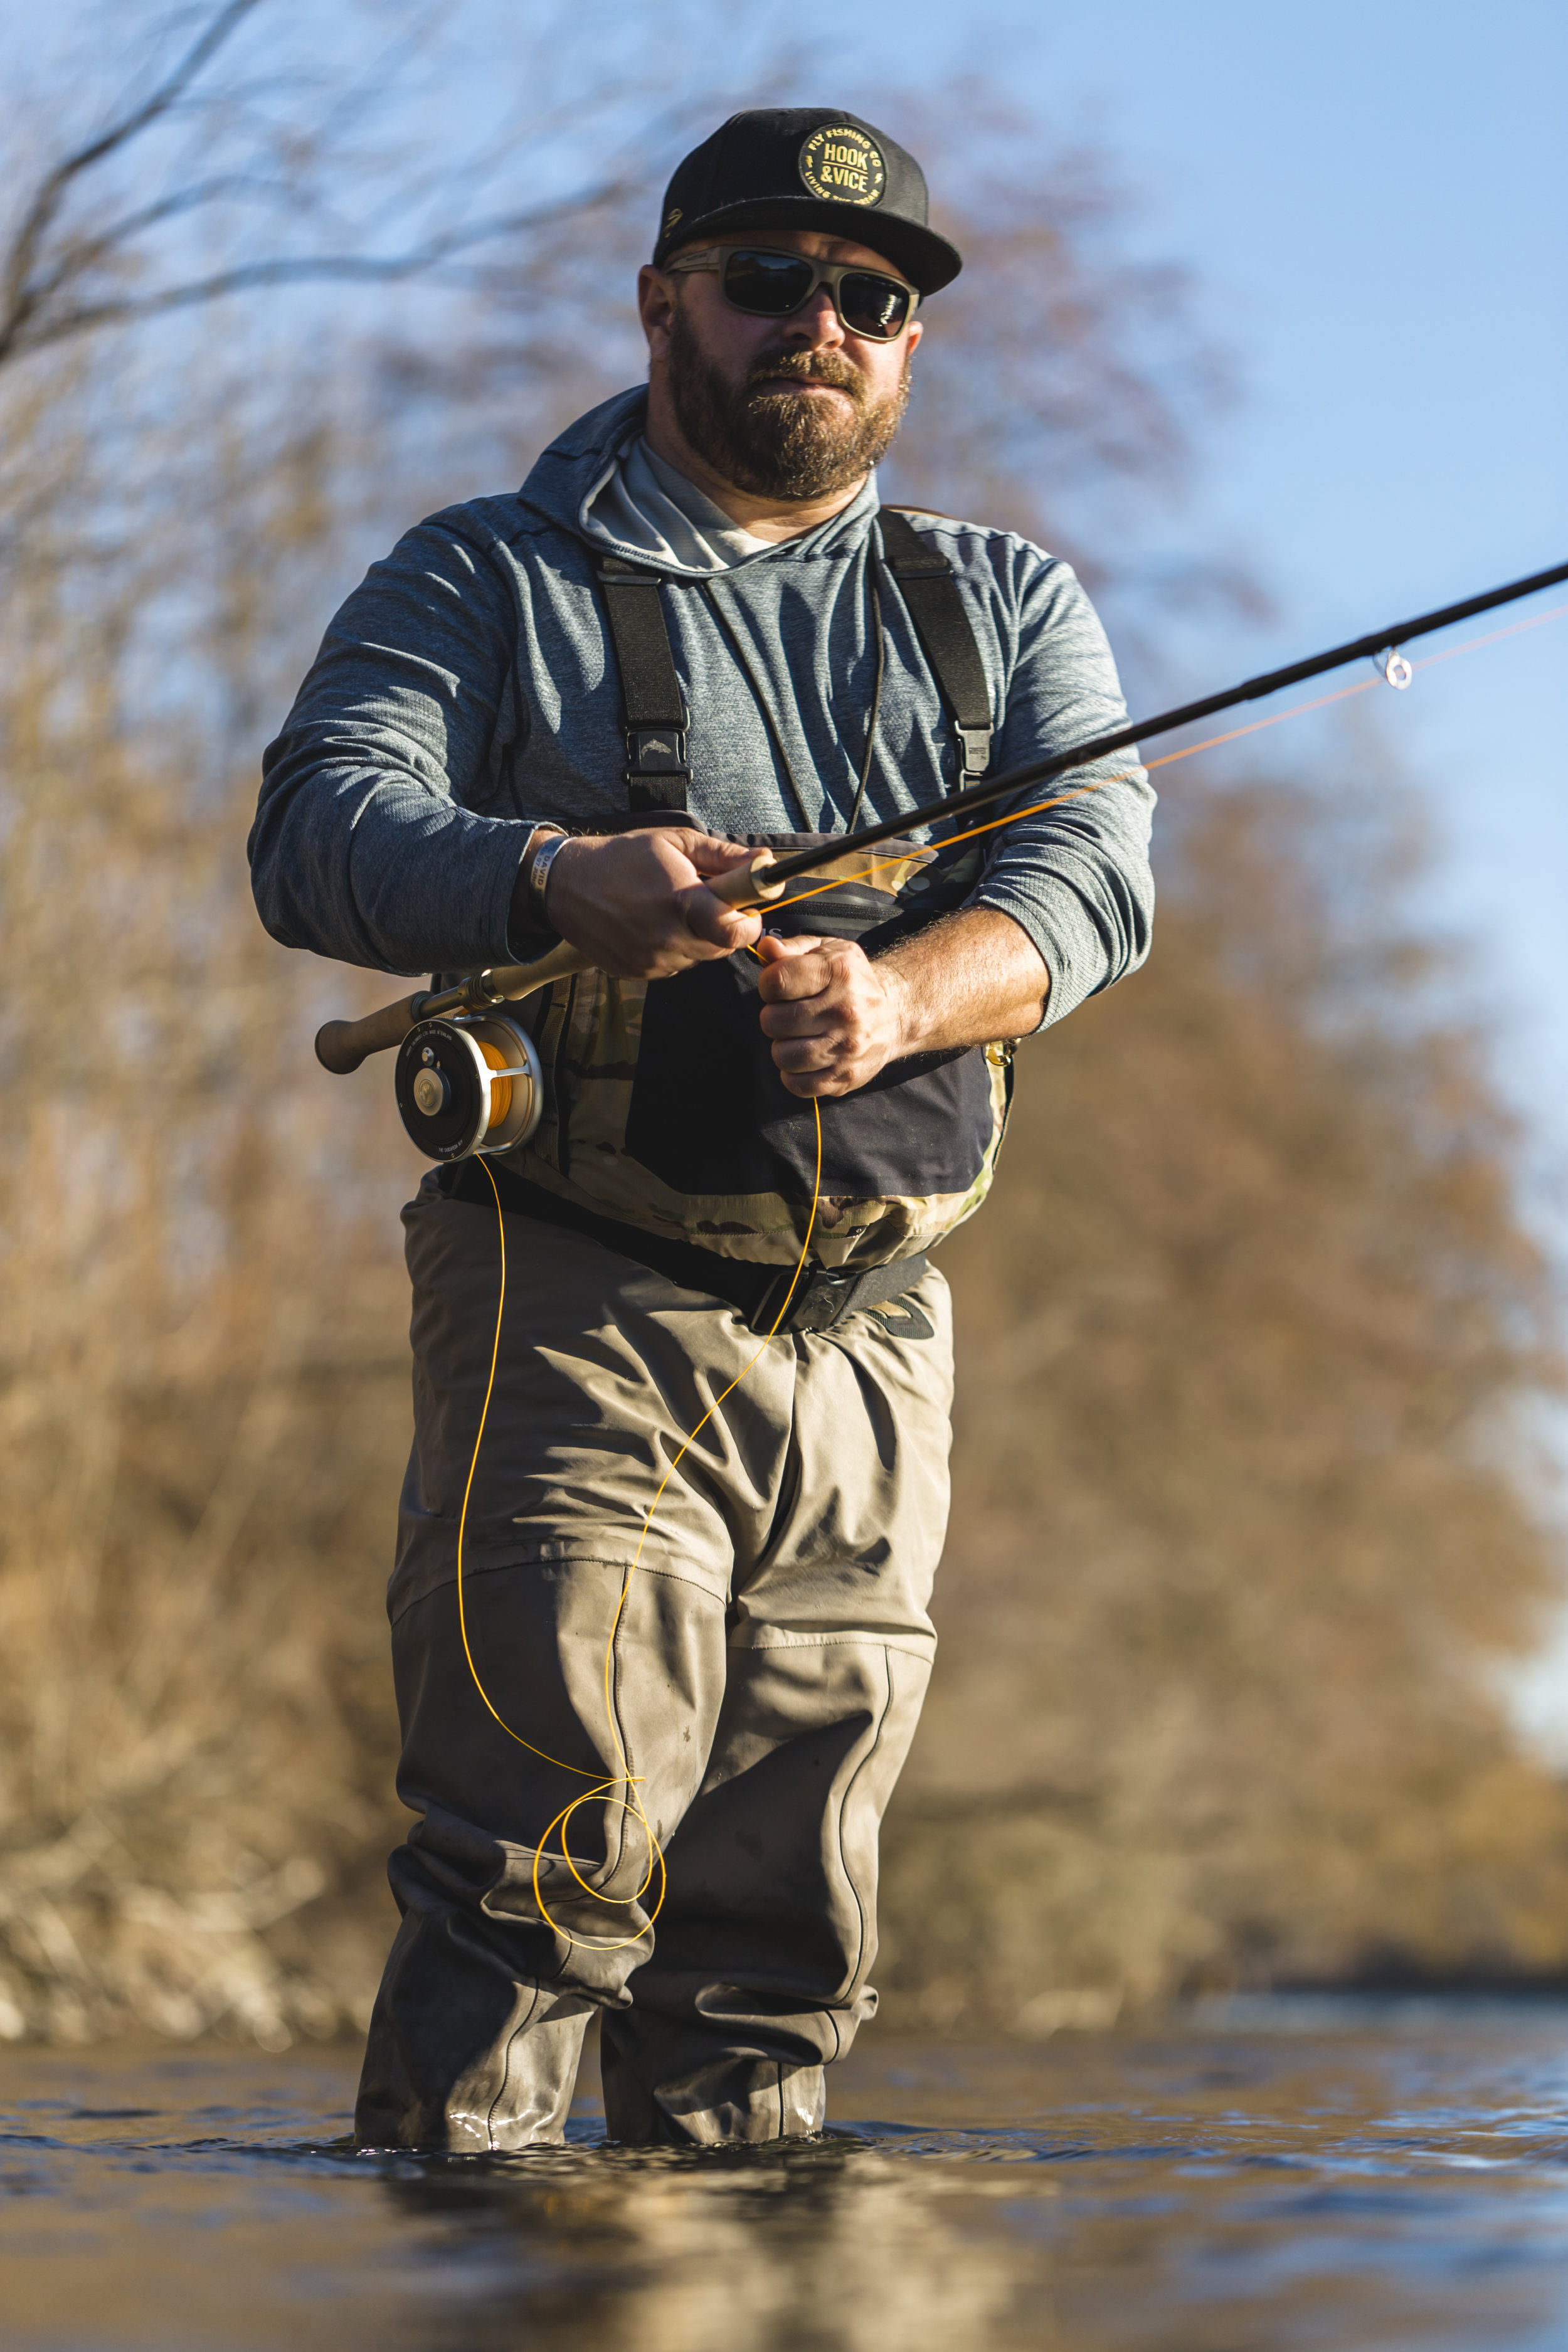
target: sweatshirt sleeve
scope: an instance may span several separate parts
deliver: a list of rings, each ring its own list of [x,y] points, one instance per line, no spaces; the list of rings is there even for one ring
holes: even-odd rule
[[[369,573],[335,615],[281,733],[264,753],[261,796],[248,845],[254,895],[264,926],[281,944],[397,973],[471,969],[508,958],[507,926],[512,887],[530,827],[514,815],[485,814],[477,804],[500,798],[497,751],[504,704],[510,707],[516,622],[508,585],[454,510],[419,524]]]
[[[1026,790],[996,813],[1048,800],[1058,804],[1012,824],[996,835],[973,902],[996,908],[1016,919],[1040,950],[1051,980],[1044,1025],[1049,1024],[1142,964],[1149,951],[1154,894],[1148,851],[1155,795],[1134,751],[1068,772],[1047,786]],[[1001,773],[1126,725],[1127,714],[1110,650],[1094,609],[1069,565],[1013,539],[998,567],[1015,573],[1000,589],[1017,635],[1004,718],[992,747],[992,772]]]

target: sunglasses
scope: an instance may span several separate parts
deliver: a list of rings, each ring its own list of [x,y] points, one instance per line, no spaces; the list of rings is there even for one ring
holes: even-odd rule
[[[795,313],[824,284],[829,289],[838,320],[847,332],[867,339],[891,342],[902,332],[920,299],[915,289],[894,277],[857,266],[824,263],[803,255],[743,246],[715,246],[669,262],[670,272],[717,272],[724,299],[741,312],[780,319]]]

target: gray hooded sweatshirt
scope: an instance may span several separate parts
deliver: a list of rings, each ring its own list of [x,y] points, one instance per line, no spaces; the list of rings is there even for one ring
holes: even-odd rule
[[[249,845],[256,900],[267,929],[283,944],[395,973],[466,971],[510,959],[509,910],[523,845],[539,820],[591,831],[627,811],[621,692],[595,571],[599,551],[650,561],[621,471],[642,436],[647,394],[639,387],[591,410],[545,450],[519,492],[451,507],[412,530],[342,604],[263,768],[265,780]],[[660,560],[673,656],[689,709],[690,822],[715,834],[828,833],[847,826],[866,757],[879,653],[871,598],[879,597],[886,666],[860,823],[892,817],[957,788],[960,750],[897,585],[874,556],[878,498],[874,478],[839,515],[801,537],[746,552],[740,533],[706,561],[691,532]],[[1127,754],[1061,779],[1051,796],[1098,781],[1099,789],[987,836],[969,902],[1003,909],[1032,938],[1049,971],[1048,1022],[1137,966],[1147,951],[1153,894],[1147,851],[1153,792]],[[916,529],[953,564],[993,691],[992,773],[1021,765],[1126,722],[1116,671],[1097,617],[1070,568],[1016,534],[916,511]]]

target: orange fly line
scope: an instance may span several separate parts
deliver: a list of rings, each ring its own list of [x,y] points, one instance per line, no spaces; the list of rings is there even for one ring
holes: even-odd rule
[[[645,1514],[632,1561],[625,1572],[605,1645],[603,1674],[605,1717],[619,1770],[605,1778],[549,1754],[516,1732],[496,1707],[478,1670],[468,1635],[464,1583],[464,1552],[468,1507],[495,1384],[505,1307],[506,1252],[504,1213],[492,1172],[478,1154],[495,1198],[500,1247],[500,1287],[489,1375],[459,1517],[457,1578],[460,1634],[469,1673],[485,1707],[508,1738],[551,1765],[591,1783],[557,1813],[537,1843],[532,1868],[532,1891],[542,1918],[567,1944],[608,1953],[633,1946],[649,1933],[662,1906],[668,1883],[663,1850],[637,1792],[643,1776],[633,1774],[616,1717],[612,1686],[616,1639],[658,1507],[679,1465],[702,1431],[751,1371],[778,1331],[806,1265],[820,1197],[822,1168],[822,1128],[819,1101],[813,1097],[816,1162],[809,1215],[795,1269],[778,1312],[755,1353],[708,1407],[675,1452]],[[576,1810],[597,1801],[632,1815],[647,1842],[647,1869],[636,1893],[620,1898],[606,1895],[584,1878],[568,1847],[567,1827]],[[611,1940],[571,1935],[552,1915],[541,1889],[541,1871],[551,1838],[559,1835],[562,1858],[576,1885],[593,1900],[619,1909],[638,1906],[658,1876],[659,1892],[642,1927],[634,1935]],[[614,1793],[623,1787],[628,1791],[624,1799]]]

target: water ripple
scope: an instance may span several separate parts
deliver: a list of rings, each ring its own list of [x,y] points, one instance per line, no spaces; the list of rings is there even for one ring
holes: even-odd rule
[[[1312,2004],[1211,2009],[1165,2035],[1077,2035],[1003,2050],[867,2042],[834,2074],[837,2121],[817,2140],[766,2148],[675,2152],[611,2147],[592,2101],[574,2112],[565,2146],[508,2156],[433,2158],[357,2150],[349,2133],[352,2053],[8,2053],[0,2062],[0,2242],[7,2352],[174,2352],[218,2346],[253,2352],[374,2343],[391,2352],[960,2352],[1051,2346],[1064,2352],[1559,2352],[1568,2337],[1568,2012],[1527,2006]]]

